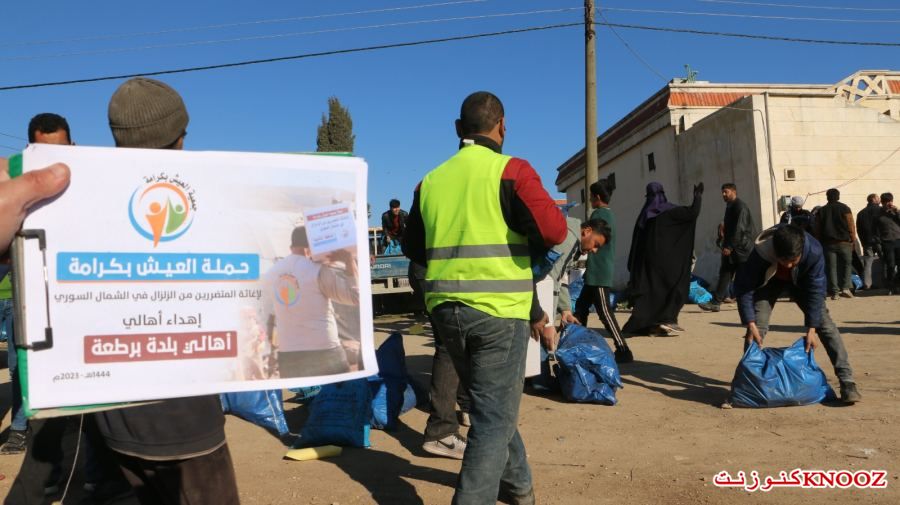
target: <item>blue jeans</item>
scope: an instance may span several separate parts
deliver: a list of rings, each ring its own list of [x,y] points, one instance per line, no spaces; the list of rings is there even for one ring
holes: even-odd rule
[[[18,431],[25,431],[27,428],[27,420],[24,412],[22,408],[22,400],[21,385],[17,370],[17,357],[15,344],[13,318],[13,301],[10,299],[6,300],[0,300],[0,330],[6,338],[8,349],[8,368],[10,376],[10,381],[12,389],[11,424],[11,430]]]
[[[524,444],[517,428],[517,422],[524,378],[526,352],[529,335],[528,322],[523,320],[498,318],[462,304],[445,303],[433,308],[432,317],[453,361],[461,381],[469,392],[471,428],[468,433],[468,442],[452,503],[456,505],[480,505],[496,503],[501,482],[511,494],[526,495],[532,490],[532,476],[526,457]]]

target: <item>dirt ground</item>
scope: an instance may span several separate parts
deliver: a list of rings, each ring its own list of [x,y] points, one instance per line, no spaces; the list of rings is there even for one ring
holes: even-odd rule
[[[613,407],[565,403],[559,396],[524,395],[519,426],[527,447],[539,504],[793,504],[807,501],[826,504],[900,504],[900,367],[900,297],[873,296],[827,303],[843,335],[864,401],[853,406],[827,405],[773,409],[720,409],[740,355],[742,331],[734,304],[717,314],[702,314],[696,306],[686,306],[679,323],[688,331],[679,337],[640,337],[629,340],[637,362],[620,367],[625,388],[618,392],[619,404]],[[418,408],[404,415],[397,432],[372,431],[372,449],[346,449],[340,457],[310,462],[283,461],[285,449],[275,437],[239,419],[228,418],[227,430],[243,504],[449,504],[460,462],[427,456],[420,448],[426,413]],[[759,471],[762,476],[795,469],[879,469],[888,471],[887,490],[807,490],[783,488],[764,493],[714,487],[712,480],[718,472]],[[778,304],[767,344],[786,347],[801,335],[802,313],[790,304]],[[418,384],[427,389],[433,347],[427,335],[404,335],[409,366]],[[0,495],[4,497],[22,462],[19,455],[0,457]],[[380,317],[376,323],[380,341],[388,331],[406,329],[416,321],[401,317]],[[305,414],[304,407],[285,403],[291,429],[298,432]],[[823,349],[815,355],[835,389],[838,385]],[[8,411],[8,388],[3,388],[2,407]],[[9,423],[8,413],[2,422],[5,431]],[[621,324],[629,314],[619,313]]]

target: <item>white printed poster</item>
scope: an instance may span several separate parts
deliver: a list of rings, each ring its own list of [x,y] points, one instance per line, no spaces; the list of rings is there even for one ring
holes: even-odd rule
[[[26,220],[16,250],[22,335],[16,336],[27,349],[26,399],[29,410],[149,400],[216,393],[307,386],[368,376],[377,372],[373,343],[370,277],[366,236],[366,163],[357,157],[129,149],[31,145],[23,152],[24,172],[64,161],[72,171],[71,184],[61,196],[34,211]]]

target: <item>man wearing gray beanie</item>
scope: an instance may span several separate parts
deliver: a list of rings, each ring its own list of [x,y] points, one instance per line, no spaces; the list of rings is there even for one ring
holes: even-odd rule
[[[224,432],[224,416],[218,395],[172,399],[148,405],[107,411],[95,415],[98,427],[109,448],[114,451],[122,470],[142,504],[187,505],[230,505],[239,503],[234,469]],[[189,117],[183,101],[174,89],[162,82],[146,78],[133,78],[122,84],[111,97],[108,110],[109,124],[117,147],[132,148],[182,149]]]

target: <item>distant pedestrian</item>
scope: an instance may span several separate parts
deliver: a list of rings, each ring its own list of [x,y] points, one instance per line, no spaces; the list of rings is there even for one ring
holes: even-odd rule
[[[696,224],[701,208],[703,188],[703,183],[694,186],[692,206],[677,206],[668,202],[663,186],[657,182],[650,182],[647,186],[645,203],[637,218],[633,233],[628,262],[630,276],[629,287],[633,310],[630,318],[623,329],[626,333],[671,336],[683,331],[678,324],[678,316],[687,299],[689,290]]]
[[[840,201],[840,191],[833,187],[826,192],[827,204],[820,209],[816,220],[817,236],[824,248],[827,280],[828,280],[828,296],[835,300],[840,296],[846,298],[852,298],[851,287],[851,278],[853,246],[857,239],[855,222],[851,209]]]
[[[897,263],[900,262],[900,213],[895,205],[892,193],[883,193],[880,198],[882,206],[877,222],[877,230],[883,255],[884,280],[887,286],[889,295],[897,294],[900,290],[900,270]]]
[[[857,231],[863,250],[863,255],[862,259],[863,267],[863,289],[867,290],[873,288],[872,269],[874,261],[876,256],[882,256],[880,240],[877,228],[878,219],[881,214],[880,200],[879,195],[873,193],[867,196],[867,206],[857,214],[856,225]]]
[[[606,179],[590,184],[590,202],[594,209],[591,215],[591,220],[601,220],[607,223],[610,232],[606,245],[587,255],[587,264],[584,276],[584,285],[575,307],[575,318],[586,327],[590,308],[594,307],[601,322],[612,337],[615,348],[615,355],[617,363],[629,363],[633,361],[633,354],[621,334],[621,330],[615,315],[615,307],[610,307],[609,295],[614,283],[616,231],[615,216],[609,206],[613,190]]]
[[[402,252],[400,247],[406,227],[408,217],[408,213],[401,209],[401,202],[395,198],[389,201],[389,210],[382,213],[382,238],[385,255],[400,255]]]
[[[737,186],[731,182],[722,185],[722,195],[726,208],[723,222],[721,226],[722,232],[722,237],[719,243],[721,250],[721,259],[717,286],[713,294],[713,300],[709,303],[698,305],[702,310],[718,312],[722,303],[729,297],[729,290],[736,271],[744,264],[752,251],[756,230],[749,207],[737,195]]]
[[[813,234],[815,230],[813,213],[803,208],[805,201],[803,196],[796,195],[791,198],[790,208],[781,215],[780,224],[791,224],[799,227],[808,233]]]

